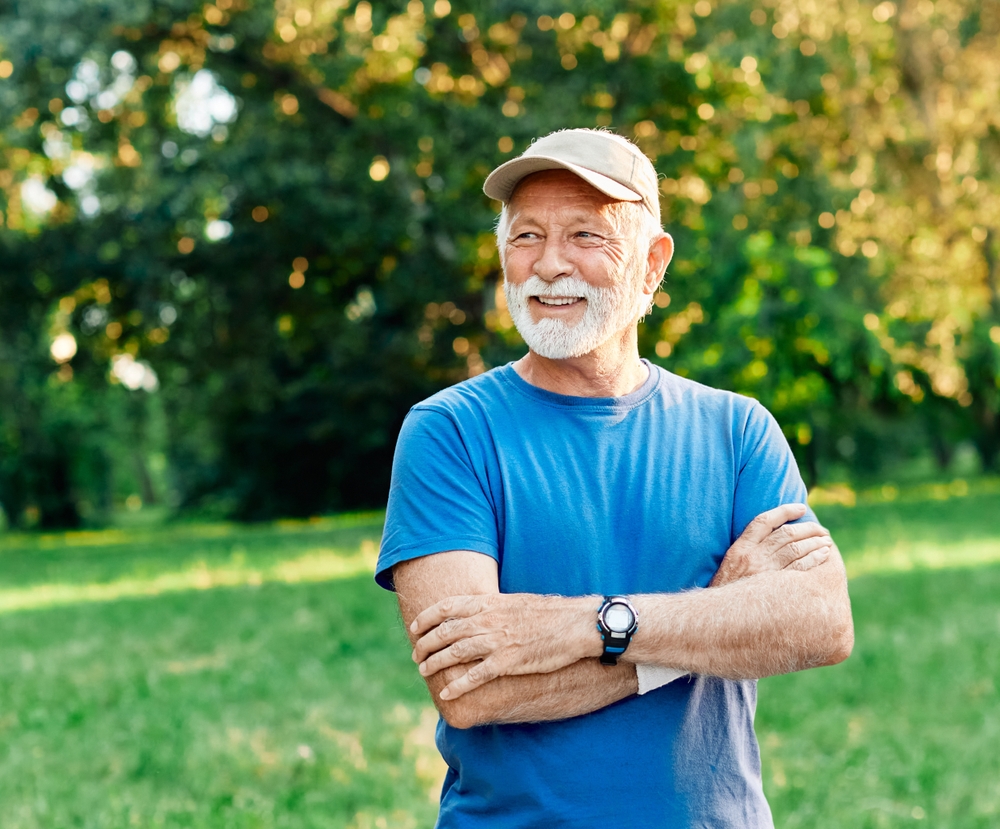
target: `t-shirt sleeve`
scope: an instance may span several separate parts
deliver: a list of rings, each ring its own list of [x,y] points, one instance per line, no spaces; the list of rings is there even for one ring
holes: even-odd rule
[[[410,411],[404,422],[395,451],[385,525],[375,578],[380,587],[393,590],[391,568],[400,562],[435,553],[453,550],[466,550],[482,553],[499,560],[499,547],[496,514],[481,465],[478,469],[463,435],[449,413],[417,408]]]
[[[742,448],[733,511],[731,544],[742,533],[751,520],[761,513],[784,504],[795,503],[806,503],[807,491],[788,443],[776,420],[763,406],[755,402],[750,408],[742,436]],[[817,521],[810,508],[800,521]]]

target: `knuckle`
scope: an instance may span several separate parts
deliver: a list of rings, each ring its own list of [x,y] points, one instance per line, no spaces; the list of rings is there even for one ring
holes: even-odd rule
[[[468,671],[467,676],[474,684],[482,684],[495,678],[496,674],[487,662],[481,662]]]
[[[788,565],[788,569],[799,571],[804,571],[810,569],[812,566],[811,560],[812,554],[795,559]]]
[[[483,614],[481,618],[483,626],[491,630],[504,629],[505,625],[502,614],[494,611],[495,612],[488,612]]]

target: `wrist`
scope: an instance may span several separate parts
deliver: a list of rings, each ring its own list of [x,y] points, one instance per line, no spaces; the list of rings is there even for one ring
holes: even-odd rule
[[[719,568],[708,587],[720,587],[739,580],[751,574],[749,568],[748,558],[742,546],[737,546],[739,542],[727,551]]]
[[[600,657],[603,650],[602,638],[596,624],[596,611],[602,601],[602,597],[593,595],[571,598],[573,613],[573,629],[576,635],[574,640],[575,644],[574,650],[579,659]]]

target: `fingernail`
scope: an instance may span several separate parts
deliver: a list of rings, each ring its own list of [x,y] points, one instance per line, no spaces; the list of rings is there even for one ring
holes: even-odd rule
[[[412,632],[416,632],[417,628],[417,623],[415,619],[411,624],[410,627],[410,631]]]
[[[411,660],[415,662],[417,661],[417,658],[415,648],[411,653]]]
[[[440,695],[440,698],[446,700],[450,698],[450,691],[446,688],[441,691]]]
[[[422,662],[419,666],[419,672],[422,674],[426,674],[427,670],[427,666],[426,662]]]

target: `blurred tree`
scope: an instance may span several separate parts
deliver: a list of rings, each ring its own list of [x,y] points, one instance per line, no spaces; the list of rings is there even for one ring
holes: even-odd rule
[[[254,519],[383,503],[395,436],[409,405],[443,386],[514,357],[522,347],[503,305],[490,205],[479,189],[487,172],[541,134],[563,126],[608,126],[636,139],[661,171],[666,223],[677,240],[678,255],[640,337],[643,351],[679,373],[759,397],[776,413],[814,483],[831,460],[876,464],[913,442],[899,423],[928,423],[943,458],[958,439],[975,438],[986,461],[996,458],[998,350],[994,164],[997,72],[966,67],[995,66],[996,22],[977,3],[849,4],[712,2],[538,3],[301,0],[144,3],[50,0],[0,6],[0,418],[0,499],[15,520],[69,523],[120,496],[121,487]],[[150,458],[168,452],[170,492],[157,494]],[[152,438],[157,411],[166,422],[163,439]]]
[[[893,392],[912,399],[942,462],[960,439],[974,439],[985,467],[997,468],[1000,443],[1000,307],[997,232],[1000,215],[997,163],[1000,158],[1000,8],[996,3],[908,1],[904,3],[880,2],[854,27],[848,15],[841,45],[830,52],[830,72],[821,78],[831,97],[838,102],[842,152],[829,158],[831,179],[859,190],[849,207],[836,212],[838,250],[852,256],[856,250],[872,260],[872,273],[884,279],[882,311],[864,320],[893,362]]]

